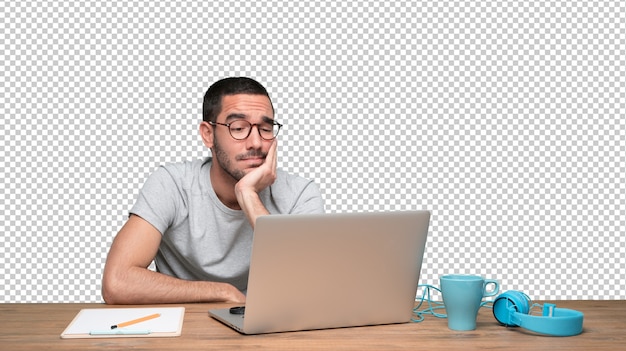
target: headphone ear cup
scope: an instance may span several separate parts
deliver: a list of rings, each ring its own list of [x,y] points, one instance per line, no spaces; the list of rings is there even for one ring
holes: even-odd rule
[[[530,309],[530,298],[524,293],[517,291],[508,291],[501,294],[493,301],[492,311],[496,320],[501,324],[507,326],[518,326],[512,321],[514,313],[528,314]]]
[[[527,295],[518,291],[508,291],[498,296],[494,301],[492,307],[492,311],[497,321],[501,324],[508,327],[520,327],[537,333],[556,336],[570,336],[580,334],[583,330],[583,323],[584,317],[583,313],[575,310],[560,308],[556,308],[554,304],[543,304],[543,316],[536,316],[530,315],[531,301]]]

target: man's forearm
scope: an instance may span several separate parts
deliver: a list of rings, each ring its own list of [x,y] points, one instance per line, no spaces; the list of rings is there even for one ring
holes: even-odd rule
[[[111,304],[143,304],[209,302],[217,301],[236,302],[241,302],[245,301],[245,296],[230,284],[204,281],[186,281],[140,267],[132,267],[122,274],[104,276],[102,293],[106,303]]]
[[[251,190],[239,189],[238,190],[236,186],[236,191],[237,200],[241,208],[246,215],[248,220],[254,230],[256,219],[260,216],[267,215],[271,214],[269,212],[261,201],[257,193]]]

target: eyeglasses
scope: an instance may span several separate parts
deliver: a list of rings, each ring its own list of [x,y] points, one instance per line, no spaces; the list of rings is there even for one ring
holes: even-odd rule
[[[258,124],[252,124],[245,120],[237,120],[231,123],[208,122],[212,126],[219,125],[225,126],[229,128],[230,135],[237,140],[243,140],[249,137],[253,126],[256,126],[258,131],[261,138],[265,140],[273,140],[278,134],[283,124],[276,122],[265,122]]]

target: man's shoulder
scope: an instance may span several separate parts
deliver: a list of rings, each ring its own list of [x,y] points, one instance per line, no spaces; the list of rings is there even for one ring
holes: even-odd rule
[[[176,178],[194,175],[200,173],[203,167],[210,165],[211,159],[210,157],[201,159],[187,160],[186,161],[165,163],[158,168],[156,172],[166,172]]]
[[[290,173],[281,169],[277,169],[277,177],[274,186],[293,188],[303,188],[309,185],[314,183],[313,181],[302,176]]]
[[[304,176],[292,174],[281,170],[277,170],[277,179],[271,187],[271,194],[275,208],[271,213],[324,213],[324,205],[319,185],[312,180],[305,178]]]
[[[203,159],[199,159],[166,163],[159,166],[149,177],[147,182],[153,184],[160,184],[161,187],[169,187],[190,188],[204,177],[203,172],[207,172],[208,167],[209,169],[211,158],[205,158]]]

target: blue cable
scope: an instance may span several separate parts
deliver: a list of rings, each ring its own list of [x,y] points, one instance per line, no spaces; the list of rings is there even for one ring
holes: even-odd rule
[[[421,322],[425,319],[425,315],[431,315],[438,318],[447,318],[447,314],[441,313],[436,312],[436,310],[445,309],[445,304],[441,301],[436,301],[432,300],[431,295],[431,290],[441,293],[440,289],[434,286],[426,284],[422,285],[420,284],[417,288],[423,288],[422,294],[420,298],[416,298],[416,301],[420,301],[417,305],[413,310],[413,312],[416,317],[411,319],[412,322]],[[492,308],[493,301],[481,301],[481,307]],[[428,306],[422,309],[421,308],[424,303]]]
[[[436,312],[436,310],[445,308],[443,302],[439,301],[433,301],[431,297],[431,289],[437,291],[441,294],[441,290],[435,286],[429,285],[418,285],[418,288],[421,287],[423,288],[421,298],[415,300],[420,302],[417,305],[413,310],[416,317],[411,319],[412,322],[420,322],[424,320],[426,315],[432,315],[438,318],[446,318],[448,315]],[[427,303],[428,307],[421,310],[423,303]]]

